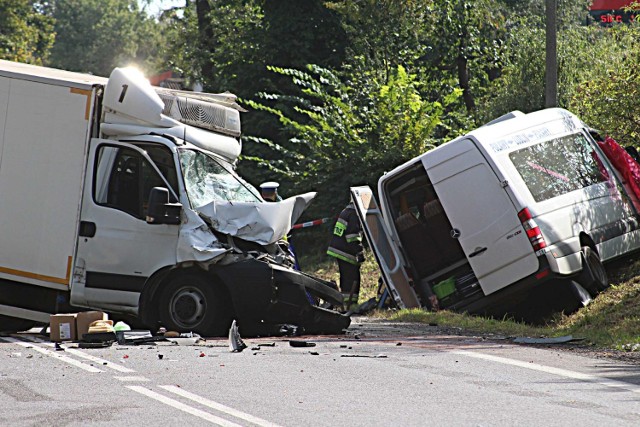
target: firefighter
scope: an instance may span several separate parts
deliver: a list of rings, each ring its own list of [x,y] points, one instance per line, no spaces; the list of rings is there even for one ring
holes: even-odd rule
[[[327,254],[337,259],[340,277],[340,290],[343,295],[344,306],[348,309],[357,304],[359,295],[361,278],[360,273],[360,265],[364,260],[364,250],[362,244],[362,232],[360,222],[355,210],[353,203],[349,203],[341,212],[335,225],[332,238]]]

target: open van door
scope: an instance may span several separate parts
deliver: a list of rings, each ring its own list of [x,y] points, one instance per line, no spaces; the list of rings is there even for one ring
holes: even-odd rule
[[[351,195],[368,242],[373,251],[380,268],[384,282],[397,305],[401,308],[413,308],[420,307],[420,303],[415,292],[411,286],[400,255],[397,249],[385,227],[380,210],[371,190],[367,185],[362,187],[351,187]]]

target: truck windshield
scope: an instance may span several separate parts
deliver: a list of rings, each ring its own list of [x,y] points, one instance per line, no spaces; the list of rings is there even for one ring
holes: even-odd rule
[[[183,149],[178,151],[187,194],[193,209],[204,206],[212,202],[263,202],[257,190],[239,177],[228,163],[217,159],[202,152],[188,149]]]

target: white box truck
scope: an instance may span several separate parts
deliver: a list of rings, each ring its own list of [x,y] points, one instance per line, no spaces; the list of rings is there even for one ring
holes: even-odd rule
[[[628,184],[612,166],[592,136],[594,132],[574,115],[564,109],[549,109],[528,114],[513,112],[407,162],[381,177],[378,184],[379,206],[368,187],[353,187],[351,193],[391,294],[400,307],[438,306],[454,310],[483,313],[503,310],[534,287],[552,280],[560,286],[568,285],[583,304],[609,284],[602,263],[640,248],[639,198],[627,189]]]
[[[115,69],[109,79],[0,60],[0,330],[15,330],[49,322],[49,315],[74,309],[92,309],[135,316],[148,326],[218,335],[226,333],[234,318],[244,334],[273,332],[282,324],[298,325],[300,331],[336,333],[347,327],[350,318],[314,304],[315,298],[341,305],[341,295],[331,284],[292,269],[293,261],[281,241],[315,194],[305,194],[274,203],[265,203],[258,191],[236,174],[234,165],[241,151],[239,107],[231,94],[193,93],[153,87],[140,73],[131,69]]]

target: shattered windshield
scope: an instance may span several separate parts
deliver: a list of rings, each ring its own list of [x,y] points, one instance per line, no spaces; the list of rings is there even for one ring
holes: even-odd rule
[[[198,208],[213,202],[262,202],[257,190],[234,173],[230,165],[222,161],[198,151],[186,149],[181,149],[179,153],[186,191],[193,208]]]

